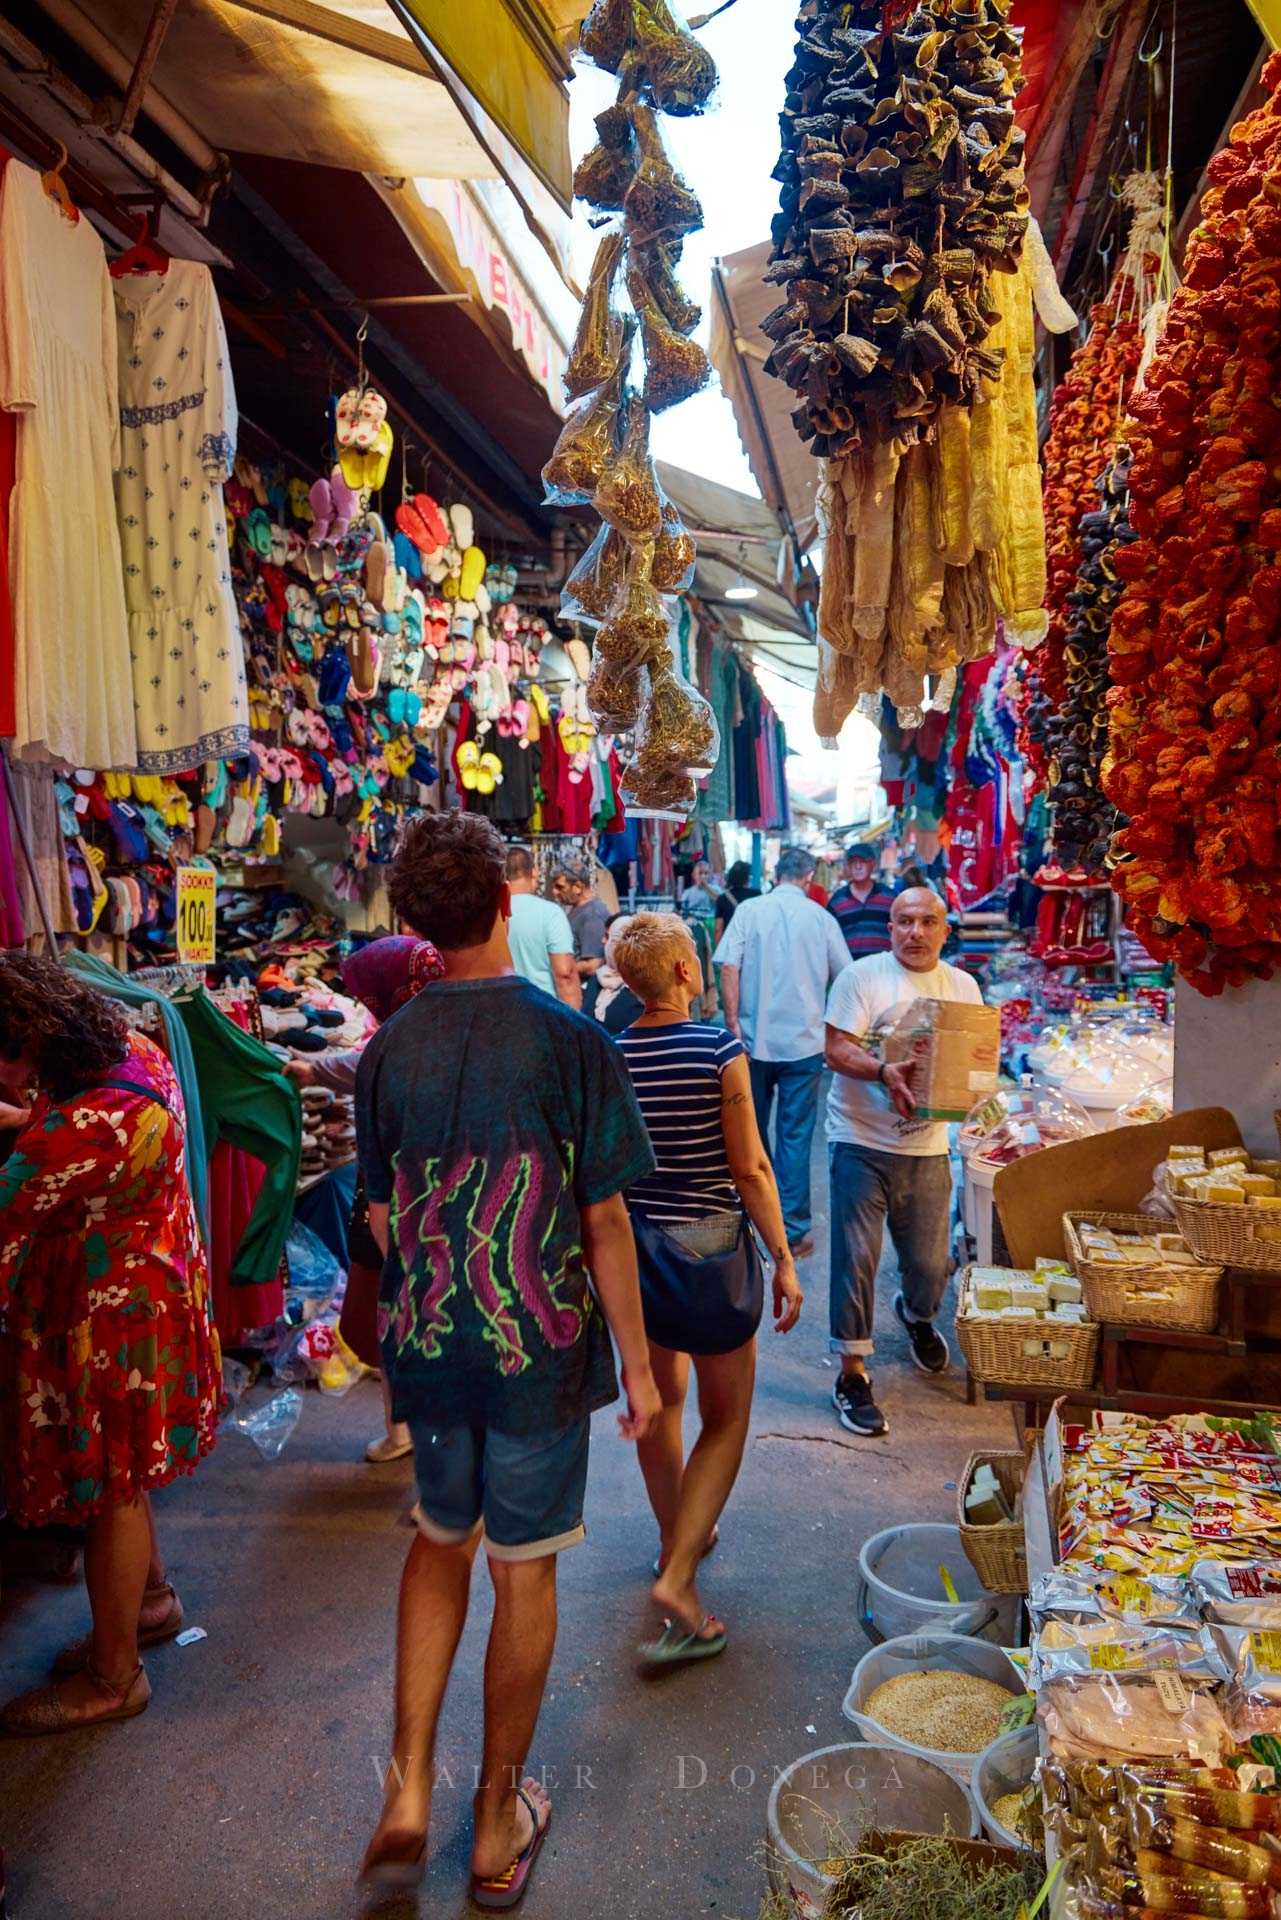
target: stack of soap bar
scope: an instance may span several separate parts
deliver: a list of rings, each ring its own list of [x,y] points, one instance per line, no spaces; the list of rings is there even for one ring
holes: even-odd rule
[[[1082,1302],[1083,1294],[1080,1281],[1068,1271],[1062,1274],[1056,1273],[1049,1278],[1048,1287],[1048,1296],[1051,1303],[1056,1306],[1064,1304],[1076,1304]]]

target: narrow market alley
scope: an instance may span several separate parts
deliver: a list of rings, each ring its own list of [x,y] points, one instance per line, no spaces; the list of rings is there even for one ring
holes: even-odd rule
[[[966,1406],[963,1371],[928,1380],[913,1370],[882,1273],[878,1390],[892,1427],[886,1441],[858,1441],[840,1430],[829,1403],[825,1181],[821,1140],[814,1159],[819,1253],[802,1267],[808,1302],[798,1331],[783,1341],[764,1331],[752,1437],[705,1587],[731,1628],[726,1659],[649,1684],[634,1675],[630,1654],[653,1620],[646,1598],[654,1541],[633,1452],[617,1438],[611,1411],[596,1417],[586,1545],[562,1559],[560,1638],[531,1765],[546,1765],[557,1807],[539,1875],[523,1909],[534,1920],[755,1919],[763,1895],[765,1806],[774,1767],[856,1733],[840,1711],[852,1667],[867,1644],[856,1622],[857,1551],[864,1538],[893,1522],[952,1517],[957,1470],[973,1447],[1008,1442],[1009,1409]],[[359,1455],[378,1422],[378,1388],[368,1381],[339,1401],[308,1393],[301,1421],[279,1461],[266,1465],[241,1435],[226,1434],[196,1480],[177,1482],[159,1504],[174,1577],[203,1642],[152,1651],[153,1706],[136,1722],[55,1742],[7,1743],[0,1837],[9,1862],[11,1920],[205,1920],[243,1913],[288,1920],[345,1920],[364,1911],[352,1883],[376,1810],[389,1733],[395,1595],[412,1484],[410,1464],[369,1469]],[[465,1916],[470,1806],[489,1595],[483,1568],[441,1727],[430,1864],[419,1911],[435,1916]],[[30,1684],[86,1616],[82,1590],[14,1589],[2,1612],[5,1688]]]

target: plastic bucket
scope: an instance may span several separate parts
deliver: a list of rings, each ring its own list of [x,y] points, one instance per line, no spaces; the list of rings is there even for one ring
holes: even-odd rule
[[[1030,1726],[1000,1736],[976,1759],[971,1778],[971,1791],[986,1835],[994,1843],[1027,1850],[1028,1840],[1004,1826],[992,1812],[992,1805],[1005,1794],[1023,1791],[1032,1779],[1037,1762],[1039,1746],[1037,1728]]]
[[[767,1872],[770,1888],[797,1920],[818,1920],[825,1911],[835,1877],[822,1871],[820,1863],[849,1850],[868,1826],[975,1838],[979,1832],[978,1814],[967,1786],[941,1769],[895,1748],[860,1742],[829,1747],[804,1756],[779,1773],[771,1790],[767,1810]]]
[[[867,1539],[859,1553],[858,1613],[861,1626],[874,1645],[912,1633],[935,1632],[985,1638],[999,1645],[1014,1643],[1020,1616],[1020,1595],[996,1596],[984,1587],[964,1551],[958,1526],[940,1523],[893,1526]],[[947,1600],[939,1572],[945,1565],[959,1599],[954,1603]]]
[[[966,1751],[932,1750],[892,1733],[864,1711],[864,1704],[880,1685],[907,1672],[944,1669],[989,1679],[1016,1697],[1025,1693],[1024,1681],[1002,1650],[979,1639],[950,1634],[906,1635],[872,1648],[856,1666],[842,1707],[846,1717],[859,1727],[868,1740],[899,1749],[926,1760],[969,1785],[976,1760],[983,1748]]]

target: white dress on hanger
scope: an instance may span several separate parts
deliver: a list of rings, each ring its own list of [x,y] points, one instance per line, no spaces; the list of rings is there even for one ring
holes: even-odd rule
[[[47,195],[35,171],[11,158],[0,186],[0,406],[18,413],[15,486],[10,509],[10,566],[15,638],[16,750],[21,756],[94,769],[133,768],[137,757],[128,632],[112,484],[118,441],[116,312],[102,241],[85,215],[72,223]]]
[[[127,274],[113,284],[119,321],[119,380],[122,456],[115,486],[125,579],[140,767],[149,772],[172,773],[248,752],[250,735],[243,646],[230,572],[223,489],[234,463],[237,423],[235,395],[220,308],[208,269],[201,263],[173,259],[164,273]]]

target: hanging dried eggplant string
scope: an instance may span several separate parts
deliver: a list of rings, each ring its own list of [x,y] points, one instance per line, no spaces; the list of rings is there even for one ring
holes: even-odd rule
[[[680,403],[706,385],[711,369],[704,349],[689,337],[702,315],[676,278],[684,237],[703,225],[702,206],[667,154],[657,114],[690,115],[705,111],[718,80],[713,60],[666,0],[594,0],[581,29],[580,51],[621,83],[616,103],[595,118],[598,142],[579,163],[573,186],[603,220],[622,214],[600,242],[566,379],[567,397],[578,400],[543,475],[551,502],[591,502],[606,524],[570,575],[562,594],[562,615],[598,628],[587,694],[589,707],[602,730],[635,736],[622,790],[629,807],[689,815],[697,802],[696,772],[709,772],[720,748],[712,709],[681,676],[672,639],[677,599],[693,584],[695,544],[658,481],[648,442],[650,415]],[[627,382],[638,330],[646,375],[639,390]],[[624,280],[632,315],[620,314],[619,277]]]
[[[767,277],[785,296],[761,324],[773,345],[765,366],[798,396],[793,425],[824,464],[825,491],[846,504],[830,521],[825,563],[849,583],[852,606],[825,589],[819,617],[823,640],[851,663],[841,674],[839,705],[885,688],[907,710],[927,698],[926,676],[991,649],[998,615],[1028,639],[1041,630],[1042,546],[1031,364],[1034,275],[1023,259],[1030,204],[1013,101],[1021,80],[1019,32],[1007,25],[1007,0],[972,0],[963,10],[948,0],[803,0],[782,118],[781,200]],[[828,728],[835,710],[829,674],[819,719]],[[1060,313],[1041,317],[1058,331],[1074,322]]]

